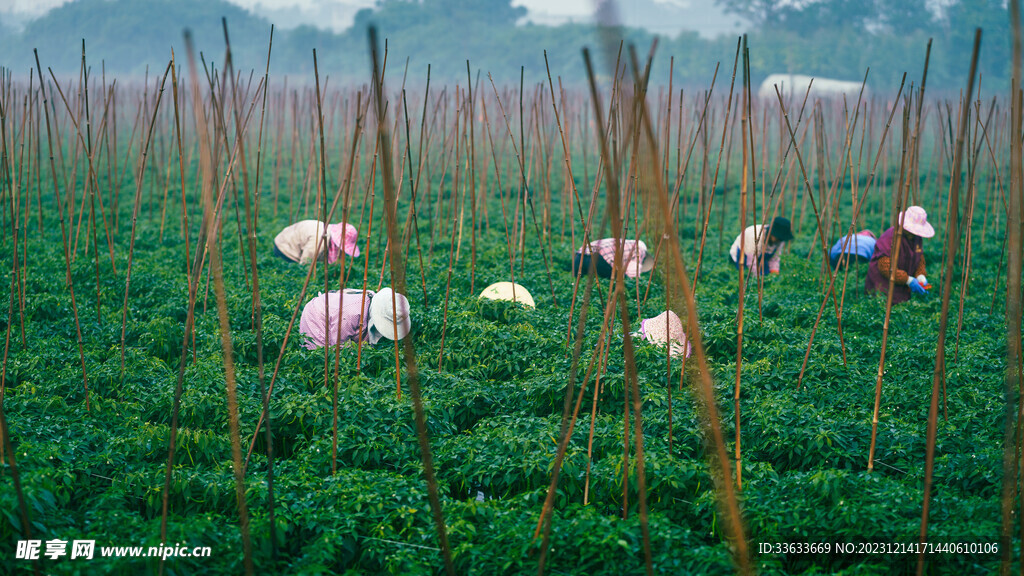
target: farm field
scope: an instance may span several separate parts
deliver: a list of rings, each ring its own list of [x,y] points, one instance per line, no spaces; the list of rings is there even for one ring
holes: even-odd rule
[[[5,340],[0,395],[6,427],[0,471],[0,573],[223,574],[435,574],[450,566],[458,574],[720,574],[747,570],[764,574],[903,574],[916,570],[926,484],[930,486],[925,569],[932,574],[998,573],[1007,542],[1001,536],[1009,254],[1016,192],[1011,104],[1002,94],[974,93],[961,132],[958,95],[905,92],[859,100],[744,99],[741,70],[731,88],[725,62],[714,85],[691,91],[661,86],[637,98],[626,63],[599,76],[601,118],[586,87],[562,88],[557,78],[496,87],[483,74],[470,85],[435,85],[386,69],[381,101],[371,87],[307,85],[282,89],[272,74],[266,95],[260,70],[249,82],[185,59],[169,74],[138,84],[73,79],[3,78],[2,267],[8,281],[0,305]],[[933,293],[887,309],[885,298],[864,294],[865,262],[839,269],[833,284],[822,252],[850,230],[887,230],[898,206],[924,206],[937,233],[924,244]],[[295,315],[317,293],[340,288],[402,286],[412,306],[413,331],[402,343],[305,349]],[[358,228],[361,256],[311,268],[275,257],[273,238],[288,224],[329,214]],[[571,254],[587,238],[612,237],[621,226],[660,255],[654,271],[615,286],[607,278],[573,283]],[[791,218],[794,232],[777,275],[740,279],[726,252],[743,225]],[[696,351],[687,361],[621,330],[669,308],[680,315]],[[164,546],[210,549],[208,557],[104,557],[100,547]],[[511,280],[529,289],[537,307],[478,299],[486,285]],[[946,276],[951,279],[940,395],[930,411]],[[1008,566],[1021,570],[1020,517],[1014,517]],[[95,540],[95,558],[69,558],[74,540]],[[872,428],[885,325],[887,333],[876,434]],[[38,562],[17,557],[26,539],[42,541]],[[556,470],[549,530],[543,530],[542,511]],[[936,425],[933,470],[928,471],[928,419]],[[953,254],[945,246],[950,220],[961,223]],[[950,176],[960,167],[963,179],[950,211]],[[69,555],[47,558],[50,541],[67,543]],[[558,442],[568,421],[574,424],[561,459]],[[429,440],[431,472],[426,474],[421,440]],[[685,288],[671,259],[677,253],[685,266]],[[645,101],[650,138],[636,112]],[[700,396],[705,381],[712,382],[713,404]],[[439,538],[436,513],[443,515],[446,543]],[[416,432],[420,396],[425,436]],[[271,441],[260,416],[267,403]],[[1008,505],[1021,507],[1016,484]]]

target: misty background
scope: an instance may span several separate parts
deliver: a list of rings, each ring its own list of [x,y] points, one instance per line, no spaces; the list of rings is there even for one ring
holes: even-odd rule
[[[410,85],[423,84],[429,63],[432,83],[465,83],[467,58],[474,76],[492,74],[497,84],[517,83],[524,66],[526,83],[546,82],[544,55],[546,49],[553,76],[569,86],[586,81],[580,48],[587,46],[600,53],[590,0],[231,0],[0,0],[0,65],[18,80],[25,80],[35,65],[33,50],[37,48],[44,72],[50,66],[58,76],[79,73],[84,38],[91,74],[138,77],[162,73],[173,48],[180,62],[184,62],[183,29],[190,29],[207,64],[220,67],[225,45],[222,18],[226,18],[236,70],[259,70],[265,67],[271,24],[275,25],[270,75],[299,84],[312,82],[315,47],[321,76],[336,82],[368,82],[370,73],[366,28],[375,23],[388,43],[388,76],[392,81],[404,74],[407,60]],[[624,36],[644,55],[658,38],[652,82],[667,83],[672,60],[673,81],[678,87],[708,88],[717,63],[721,63],[718,84],[728,83],[739,34],[748,33],[754,83],[775,72],[860,81],[870,66],[869,85],[874,91],[895,91],[905,71],[909,82],[919,83],[928,39],[933,38],[928,89],[957,91],[965,83],[975,26],[984,28],[980,67],[982,94],[1008,90],[1011,59],[1009,19],[1004,0],[620,0],[616,5]]]

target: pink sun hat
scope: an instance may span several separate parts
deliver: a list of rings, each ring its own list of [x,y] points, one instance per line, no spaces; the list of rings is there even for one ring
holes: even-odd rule
[[[338,259],[342,250],[348,255],[352,257],[358,257],[360,253],[357,243],[358,237],[358,232],[356,228],[350,224],[346,223],[339,223],[327,225],[327,231],[329,238],[328,257],[328,261],[332,263]]]
[[[929,238],[934,236],[935,232],[934,228],[927,220],[927,215],[925,210],[919,206],[911,206],[904,212],[900,212],[899,219],[905,230],[923,238]]]

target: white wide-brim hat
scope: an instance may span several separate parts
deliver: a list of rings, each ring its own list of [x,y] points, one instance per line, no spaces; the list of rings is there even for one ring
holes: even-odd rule
[[[375,330],[382,336],[391,340],[401,340],[411,331],[410,305],[408,300],[404,295],[396,293],[389,287],[376,293],[371,299],[369,313],[369,327]]]
[[[905,230],[923,238],[929,238],[934,236],[935,232],[934,228],[927,220],[927,215],[925,210],[919,206],[911,206],[905,211],[899,213],[899,220],[902,224]]]
[[[501,300],[518,302],[528,307],[535,308],[535,302],[528,290],[521,285],[510,282],[499,282],[491,285],[486,288],[481,292],[480,297],[492,300]]]

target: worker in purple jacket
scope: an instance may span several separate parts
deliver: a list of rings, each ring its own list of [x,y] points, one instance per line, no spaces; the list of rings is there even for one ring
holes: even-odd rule
[[[388,287],[376,293],[370,290],[348,289],[319,294],[308,302],[302,312],[299,329],[306,338],[304,345],[308,350],[352,341],[361,341],[373,346],[382,338],[398,341],[405,337],[411,329],[410,308],[407,298]]]
[[[892,303],[897,304],[909,300],[911,295],[926,296],[931,286],[926,278],[925,257],[923,250],[923,238],[934,237],[935,230],[927,220],[927,215],[924,209],[918,206],[911,206],[904,212],[900,212],[899,219],[903,225],[903,231],[899,248],[898,260],[894,260],[895,236],[896,228],[892,227],[885,231],[875,245],[865,282],[865,290],[869,293],[878,292],[887,293],[889,288],[889,279],[893,266],[895,266]]]

